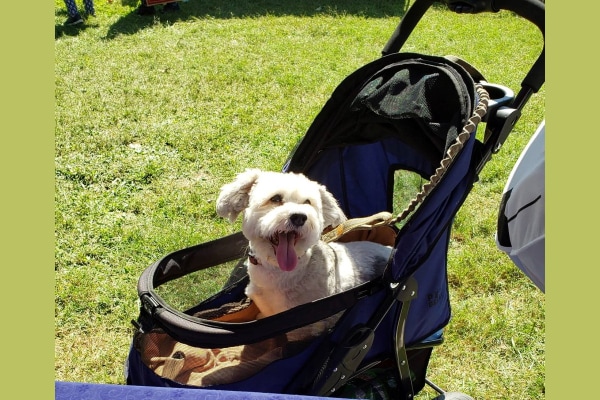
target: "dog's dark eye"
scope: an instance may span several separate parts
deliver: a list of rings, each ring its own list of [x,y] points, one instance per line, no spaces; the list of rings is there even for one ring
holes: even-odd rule
[[[275,195],[269,200],[273,203],[278,203],[278,204],[283,202],[282,196],[280,195]]]
[[[311,205],[311,201],[308,199],[306,200],[305,200],[304,204],[306,204]]]

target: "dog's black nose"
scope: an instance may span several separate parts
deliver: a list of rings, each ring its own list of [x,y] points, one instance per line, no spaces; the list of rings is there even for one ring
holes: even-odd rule
[[[293,225],[298,227],[303,226],[307,219],[307,216],[304,214],[293,214],[290,216],[290,220]]]

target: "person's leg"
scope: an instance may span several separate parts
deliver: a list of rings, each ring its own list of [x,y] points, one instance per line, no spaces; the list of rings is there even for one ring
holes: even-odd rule
[[[64,0],[64,2],[67,8],[68,14],[70,16],[74,16],[79,14],[79,12],[76,5],[75,0]]]
[[[84,2],[85,10],[88,15],[95,16],[95,10],[93,0],[84,0]]]
[[[83,21],[79,12],[76,5],[75,0],[64,0],[65,5],[66,5],[69,18],[65,21],[64,25],[74,25],[82,23]]]

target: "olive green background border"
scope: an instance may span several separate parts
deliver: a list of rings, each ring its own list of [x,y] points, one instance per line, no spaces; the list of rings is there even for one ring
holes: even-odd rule
[[[54,391],[53,308],[54,288],[53,257],[54,253],[54,41],[51,30],[54,19],[52,2],[36,1],[5,4],[5,20],[0,26],[2,62],[0,157],[1,184],[0,189],[0,235],[1,260],[0,264],[1,328],[1,365],[2,398],[52,399]]]
[[[54,385],[53,326],[54,273],[52,268],[54,253],[54,46],[52,36],[53,11],[51,2],[29,2],[5,8],[7,18],[0,28],[2,39],[2,129],[0,145],[1,201],[2,297],[2,369],[3,393],[19,392],[11,398],[52,398]],[[547,77],[546,92],[547,162],[546,166],[547,208],[547,297],[546,382],[548,399],[593,397],[597,375],[595,332],[596,307],[600,302],[595,296],[600,290],[597,286],[600,263],[593,251],[600,248],[597,238],[598,204],[596,193],[599,130],[596,119],[600,112],[596,98],[598,67],[594,62],[597,51],[599,3],[550,0],[547,4]]]
[[[598,86],[598,68],[595,62],[597,29],[599,24],[597,2],[569,2],[551,0],[547,2],[547,61],[546,94],[546,195],[546,271],[546,387],[548,399],[569,399],[594,397],[595,385],[598,381],[597,365],[598,347],[595,342],[597,307],[600,302],[596,294],[600,293],[598,286],[600,265],[594,251],[600,248],[597,231],[599,210],[595,187],[598,181],[595,176],[600,158],[598,154],[599,135],[596,119],[600,113],[597,100]]]

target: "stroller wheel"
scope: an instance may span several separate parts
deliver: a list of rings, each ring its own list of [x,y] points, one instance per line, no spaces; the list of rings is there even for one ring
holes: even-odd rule
[[[474,400],[473,398],[463,393],[457,392],[447,392],[445,393],[440,395],[434,398],[434,400]]]

